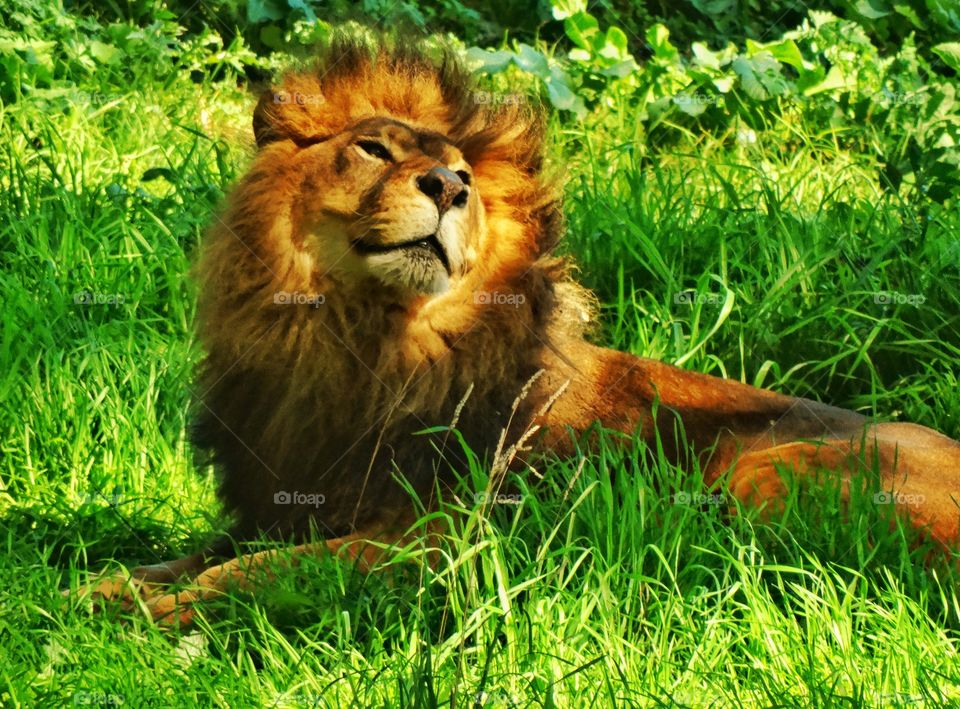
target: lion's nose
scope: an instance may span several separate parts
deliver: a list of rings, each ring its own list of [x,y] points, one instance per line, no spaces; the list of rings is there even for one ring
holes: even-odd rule
[[[427,173],[417,179],[417,185],[422,192],[433,199],[442,215],[451,207],[462,207],[467,203],[468,189],[459,176],[449,169],[437,166],[433,168]]]

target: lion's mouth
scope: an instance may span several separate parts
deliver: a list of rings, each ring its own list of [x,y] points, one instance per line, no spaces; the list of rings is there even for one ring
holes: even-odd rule
[[[375,244],[360,240],[353,242],[353,248],[362,254],[380,254],[403,250],[417,250],[429,253],[439,260],[449,275],[451,271],[447,255],[435,233],[425,237],[394,244]]]

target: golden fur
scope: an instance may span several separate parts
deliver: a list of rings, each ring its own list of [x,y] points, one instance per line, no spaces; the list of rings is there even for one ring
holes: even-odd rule
[[[540,179],[543,126],[541,115],[519,104],[478,104],[462,71],[448,58],[440,69],[419,53],[373,51],[361,44],[335,45],[322,71],[291,75],[259,101],[253,121],[260,151],[209,237],[201,263],[200,336],[209,356],[198,386],[205,396],[198,427],[200,444],[217,450],[226,473],[222,490],[226,504],[240,515],[240,534],[304,532],[311,519],[326,533],[343,534],[381,514],[383,494],[399,501],[404,495],[391,480],[395,463],[421,493],[430,489],[436,472],[428,439],[412,436],[413,431],[450,422],[460,400],[473,387],[459,424],[477,451],[489,450],[497,440],[518,390],[544,362],[535,353],[546,343],[575,337],[587,317],[587,299],[567,280],[562,262],[550,256],[562,222],[555,189]],[[443,135],[446,165],[471,171],[471,197],[453,240],[462,240],[462,257],[440,292],[419,293],[371,275],[366,256],[353,252],[349,241],[373,233],[386,243],[415,236],[419,206],[410,176],[427,171],[437,160],[416,149],[384,175],[348,147],[356,125],[391,118],[425,135]],[[321,510],[276,506],[272,498],[279,490],[321,494],[325,500]],[[409,130],[389,125],[400,136],[376,135],[393,152]],[[277,294],[297,294],[302,304],[275,304]],[[486,296],[514,301],[504,308],[485,302]],[[361,195],[376,192],[376,204],[361,206]],[[362,500],[358,488],[370,470]]]
[[[411,518],[412,502],[393,477],[399,472],[425,498],[450,483],[458,458],[444,438],[414,434],[453,421],[473,450],[489,456],[506,428],[508,444],[532,426],[541,426],[537,446],[563,456],[571,452],[569,431],[583,435],[596,423],[653,441],[658,432],[666,453],[682,464],[694,455],[711,483],[723,480],[744,501],[775,504],[784,489],[778,470],[787,464],[801,475],[829,469],[846,489],[879,461],[881,487],[896,494],[898,508],[947,546],[957,542],[960,445],[934,431],[909,424],[875,424],[858,414],[596,347],[584,340],[591,298],[571,280],[565,263],[550,254],[563,228],[556,187],[543,177],[543,117],[527,104],[476,102],[468,78],[449,55],[433,60],[420,51],[336,41],[314,71],[291,74],[260,100],[254,115],[257,156],[208,236],[200,264],[200,336],[208,355],[201,375],[197,441],[215,451],[223,472],[222,498],[238,519],[235,536],[303,536],[314,527],[330,541],[297,548],[300,554],[357,547],[360,538],[399,539]],[[197,592],[152,598],[153,615],[189,618],[189,602],[222,589],[263,559],[256,555],[211,568],[197,578]],[[152,582],[199,570],[210,562],[202,554],[136,574]],[[311,504],[276,503],[277,494],[315,495]],[[512,417],[511,404],[537,371],[541,373]],[[119,594],[115,584],[98,588],[106,597]],[[686,438],[674,434],[680,421]]]

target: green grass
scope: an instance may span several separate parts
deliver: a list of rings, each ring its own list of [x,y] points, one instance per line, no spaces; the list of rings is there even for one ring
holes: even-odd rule
[[[866,491],[843,520],[831,489],[796,489],[782,517],[763,525],[724,497],[685,503],[701,491],[697,471],[673,468],[657,456],[625,456],[611,441],[572,460],[550,461],[516,480],[523,504],[477,508],[467,493],[488,483],[483,465],[468,472],[462,506],[449,502],[450,538],[435,571],[416,565],[421,549],[404,550],[392,574],[364,576],[336,560],[309,561],[255,597],[239,594],[206,606],[197,629],[183,636],[163,632],[135,615],[121,616],[61,600],[59,590],[109,562],[152,562],[194,549],[224,528],[211,470],[196,466],[186,437],[197,348],[192,338],[193,292],[187,275],[192,252],[226,188],[245,166],[247,148],[228,142],[248,129],[249,104],[240,92],[217,83],[195,85],[185,78],[123,91],[107,87],[108,102],[22,100],[0,112],[0,329],[0,545],[0,703],[9,707],[120,703],[129,706],[434,706],[936,706],[960,702],[958,574],[943,559],[925,563],[926,552]],[[960,438],[960,217],[955,208],[883,193],[872,159],[787,123],[742,146],[731,135],[697,137],[653,156],[635,148],[625,110],[612,107],[605,131],[557,125],[555,157],[567,165],[569,250],[605,306],[598,340],[615,347],[883,416],[914,420]],[[120,304],[76,303],[84,292]],[[903,294],[903,303],[883,303],[885,293]]]

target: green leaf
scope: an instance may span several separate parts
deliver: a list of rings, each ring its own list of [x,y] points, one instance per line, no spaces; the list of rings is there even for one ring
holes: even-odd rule
[[[639,67],[633,58],[631,58],[618,62],[600,71],[601,75],[622,79],[639,69]]]
[[[770,52],[773,57],[779,61],[792,66],[799,71],[804,70],[804,62],[800,50],[793,40],[788,39],[763,45],[763,49]],[[751,40],[747,39],[747,46],[751,45]]]
[[[0,55],[19,53],[27,63],[35,65],[53,68],[53,54],[51,50],[57,46],[57,42],[49,41],[42,41],[19,38],[0,38]]]
[[[92,40],[89,47],[91,55],[102,64],[109,64],[118,59],[121,53],[117,48],[109,44],[106,44],[97,40]]]
[[[926,26],[919,16],[911,6],[905,3],[898,3],[893,6],[896,12],[910,21],[912,25],[918,29],[925,30]]]
[[[737,0],[691,0],[691,2],[698,11],[710,17],[713,17],[724,13],[733,12],[736,8]]]
[[[932,51],[949,67],[955,71],[960,72],[960,42],[949,42],[942,43],[932,47]]]
[[[315,22],[317,18],[312,8],[303,0],[287,0],[288,6],[293,10],[300,10],[304,15],[308,22]]]
[[[734,60],[732,67],[736,74],[740,77],[741,85],[748,96],[756,100],[763,101],[784,93],[789,85],[781,72],[780,63],[768,52],[762,51],[751,57],[741,56]]]
[[[447,433],[451,431],[451,427],[447,426],[438,425],[425,428],[414,432],[413,435],[430,435],[440,433]]]
[[[258,23],[267,21],[284,19],[287,13],[285,8],[281,7],[279,3],[274,0],[248,0],[247,5],[247,13],[248,21],[252,23]]]
[[[824,11],[810,10],[809,17],[815,28],[818,29],[826,25],[840,21],[838,17],[832,13]]]
[[[721,66],[720,60],[718,54],[711,51],[705,44],[698,42],[694,42],[691,47],[696,63],[705,68],[720,70]]]
[[[587,0],[553,0],[552,5],[552,14],[555,19],[560,20],[564,20],[576,14],[586,14],[587,4]]]
[[[569,77],[558,67],[553,67],[545,81],[549,99],[554,106],[559,109],[572,111],[580,118],[586,117],[587,112],[584,102],[572,89]]]
[[[887,16],[893,12],[890,6],[883,0],[858,0],[854,7],[857,13],[868,19],[880,19]]]
[[[496,51],[490,51],[477,47],[470,47],[466,52],[464,56],[465,62],[470,70],[487,74],[495,74],[505,70],[514,58],[514,53],[502,50]]]
[[[672,59],[676,57],[678,53],[675,47],[669,41],[669,30],[663,25],[659,23],[648,29],[645,35],[647,40],[654,52],[655,56],[666,59]]]
[[[719,77],[721,78],[714,79],[712,83],[720,93],[726,94],[732,90],[734,83],[734,79],[731,77]]]
[[[590,49],[592,45],[591,38],[599,32],[599,23],[594,17],[586,13],[579,13],[564,19],[564,27],[567,37],[578,47],[585,49]]]
[[[810,95],[810,93],[816,93],[816,87],[823,81],[827,74],[826,69],[822,66],[818,64],[814,69],[801,71],[796,81],[796,89],[799,94],[806,95]]]
[[[847,88],[848,84],[847,78],[843,71],[837,66],[833,66],[829,70],[824,78],[820,82],[808,86],[802,90],[805,96],[809,96],[828,91]]]
[[[625,58],[629,55],[628,46],[628,40],[626,35],[619,27],[610,27],[606,33],[606,42],[605,51],[608,46],[610,49],[609,53],[605,53],[604,56],[608,56],[613,59],[621,60]]]
[[[283,37],[283,33],[280,27],[275,24],[269,24],[262,27],[259,34],[261,40],[266,46],[276,50],[281,50],[284,44]]]
[[[547,58],[542,53],[530,46],[525,44],[520,44],[519,51],[515,54],[513,59],[515,63],[520,69],[544,79],[549,76],[550,70]]]

